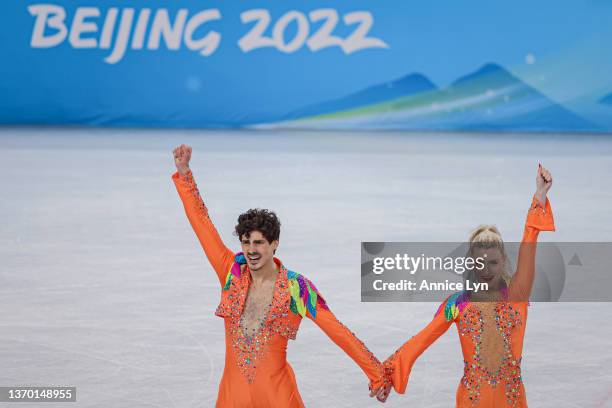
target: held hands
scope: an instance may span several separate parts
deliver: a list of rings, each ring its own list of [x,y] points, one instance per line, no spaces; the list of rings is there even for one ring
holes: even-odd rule
[[[387,399],[389,395],[391,388],[391,383],[387,382],[385,382],[385,384],[379,388],[373,389],[370,390],[370,397],[376,397],[379,402],[384,403]]]
[[[539,165],[536,178],[536,191],[535,196],[543,206],[546,202],[546,196],[552,185],[553,180],[550,172],[540,164]]]
[[[173,154],[176,167],[178,171],[181,175],[185,175],[189,170],[189,162],[191,157],[192,149],[190,146],[182,144],[173,150]]]
[[[395,369],[394,364],[390,356],[387,360],[382,363],[383,373],[382,384],[378,388],[374,388],[371,382],[369,387],[370,391],[369,395],[371,398],[376,397],[377,400],[382,403],[385,403],[390,393],[393,386],[393,373]],[[380,385],[380,380],[375,383]]]

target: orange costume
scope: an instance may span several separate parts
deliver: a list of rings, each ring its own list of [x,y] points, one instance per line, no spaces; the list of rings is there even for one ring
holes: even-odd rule
[[[534,278],[536,246],[539,231],[554,231],[554,219],[548,198],[543,209],[538,200],[534,197],[528,213],[522,241],[520,246],[516,272],[507,286],[501,291],[504,300],[496,302],[470,302],[470,294],[465,291],[456,293],[448,298],[441,304],[432,321],[421,331],[409,340],[384,362],[385,369],[396,391],[402,395],[405,391],[412,366],[418,357],[455,322],[459,333],[464,362],[464,374],[459,384],[456,395],[456,407],[527,407],[525,392],[522,380],[520,367],[527,314],[528,300]]]
[[[361,368],[369,379],[371,388],[378,388],[384,384],[384,371],[381,363],[349,329],[337,320],[314,285],[302,275],[288,270],[278,259],[274,258],[278,271],[271,303],[264,320],[254,335],[246,335],[241,323],[241,317],[250,285],[250,271],[242,253],[235,254],[224,245],[211,220],[197,188],[193,175],[190,170],[185,176],[175,171],[172,177],[190,222],[210,262],[218,276],[221,287],[221,301],[215,314],[225,320],[226,354],[224,372],[218,389],[217,407],[283,408],[304,406],[298,389],[293,371],[286,359],[287,339],[295,339],[302,317],[307,316],[321,328],[331,340],[344,350]]]

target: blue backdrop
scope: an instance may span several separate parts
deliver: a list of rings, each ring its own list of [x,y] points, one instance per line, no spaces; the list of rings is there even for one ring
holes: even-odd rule
[[[612,132],[612,3],[602,0],[564,1],[555,0],[497,2],[474,0],[436,2],[426,1],[227,1],[53,1],[46,3],[12,0],[3,2],[0,18],[0,124],[73,124],[154,126],[352,129],[418,129]]]

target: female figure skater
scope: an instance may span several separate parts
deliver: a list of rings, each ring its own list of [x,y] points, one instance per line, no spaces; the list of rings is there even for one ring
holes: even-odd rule
[[[516,272],[511,279],[505,270],[508,262],[502,239],[496,227],[491,225],[482,225],[471,233],[468,257],[485,257],[485,267],[480,270],[472,270],[468,279],[488,283],[488,291],[475,293],[466,291],[453,294],[441,304],[432,321],[421,331],[409,340],[384,362],[386,373],[396,391],[401,394],[405,392],[412,365],[421,354],[455,322],[457,326],[464,359],[464,374],[457,389],[456,407],[528,407],[521,375],[521,360],[527,313],[527,305],[534,279],[537,238],[540,231],[554,231],[554,220],[547,194],[552,184],[551,173],[539,164],[536,179],[536,191],[529,209],[519,253]],[[383,391],[370,393],[383,403],[386,399],[391,386],[385,386]]]

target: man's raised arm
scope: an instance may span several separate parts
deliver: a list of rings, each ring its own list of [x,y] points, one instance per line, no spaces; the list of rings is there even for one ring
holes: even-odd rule
[[[174,159],[177,170],[172,176],[173,181],[184,206],[187,217],[209,261],[215,270],[218,276],[221,285],[224,285],[226,277],[234,261],[234,253],[226,247],[209,217],[207,208],[202,199],[198,189],[193,175],[189,167],[189,163],[192,151],[191,147],[183,144],[173,150]]]

